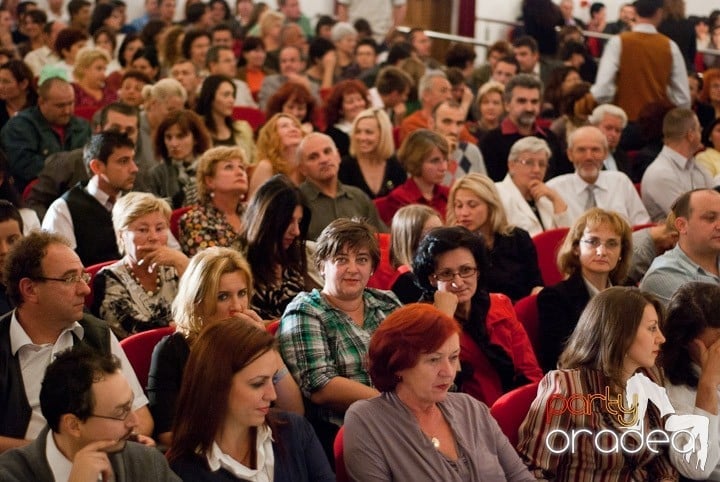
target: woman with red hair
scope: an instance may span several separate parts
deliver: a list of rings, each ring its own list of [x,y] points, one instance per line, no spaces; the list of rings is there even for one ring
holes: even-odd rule
[[[355,402],[346,413],[344,435],[344,461],[351,480],[439,480],[448,481],[483,480],[535,481],[485,405],[466,394],[448,393],[459,367],[460,339],[461,328],[455,320],[428,304],[410,304],[393,312],[380,326],[371,338],[368,354],[370,374],[374,385],[382,392],[379,397]]]
[[[301,124],[303,131],[307,134],[315,130],[313,122],[316,100],[310,91],[303,85],[293,82],[288,82],[278,89],[267,102],[265,114],[266,118],[269,119],[276,114],[281,113],[294,116]]]
[[[705,71],[703,75],[703,86],[699,96],[699,100],[713,108],[714,118],[720,118],[720,68],[712,68]],[[713,119],[709,119],[708,125]],[[703,125],[703,127],[707,127],[707,125]]]
[[[325,103],[325,119],[327,127],[325,133],[333,139],[341,158],[349,154],[350,138],[353,122],[359,113],[370,107],[368,88],[358,79],[339,81],[331,91]]]

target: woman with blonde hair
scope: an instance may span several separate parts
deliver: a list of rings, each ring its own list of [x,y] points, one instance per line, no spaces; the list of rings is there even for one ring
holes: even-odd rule
[[[268,9],[260,17],[258,23],[258,35],[262,40],[266,53],[265,66],[279,72],[279,52],[282,46],[281,39],[281,33],[282,27],[285,22],[285,15],[280,12]]]
[[[170,306],[177,293],[179,278],[187,267],[188,259],[178,250],[168,247],[170,207],[165,201],[148,193],[130,192],[118,199],[113,208],[113,223],[120,252],[124,255],[122,259],[100,270],[93,279],[93,314],[106,321],[119,339],[135,333],[168,325],[171,320]]]
[[[536,249],[527,231],[509,224],[501,199],[494,183],[488,176],[477,173],[471,173],[456,181],[449,194],[446,221],[447,226],[462,225],[472,232],[481,235],[487,248],[492,268],[488,274],[487,283],[489,291],[503,293],[514,301],[541,290],[543,285],[542,277],[538,266]]]
[[[381,109],[374,108],[361,111],[354,120],[351,127],[349,155],[342,158],[338,174],[339,180],[345,184],[356,186],[366,193],[372,199],[386,195],[407,180],[407,175],[394,153],[394,142],[392,136],[392,124],[386,112]]]
[[[496,81],[488,81],[479,89],[476,97],[475,106],[479,115],[477,120],[468,122],[467,126],[468,130],[477,140],[478,146],[489,131],[498,127],[505,114],[505,105],[503,101],[504,91],[504,85]]]
[[[180,219],[180,242],[182,249],[188,256],[192,256],[202,250],[212,246],[231,247],[237,249],[241,248],[240,234],[242,226],[243,201],[248,190],[246,155],[241,147],[222,147],[213,148],[205,152],[198,161],[196,179],[199,204],[190,208]]]
[[[117,100],[117,86],[110,86],[106,84],[106,70],[111,57],[101,48],[82,50],[76,57],[73,72],[75,80],[72,84],[75,94],[75,108],[99,109]]]
[[[230,317],[263,327],[263,322],[257,314],[249,308],[249,301],[253,295],[253,277],[249,266],[243,255],[234,249],[215,247],[199,253],[191,259],[177,289],[177,295],[172,304],[172,313],[177,332],[162,339],[154,349],[149,373],[147,392],[158,438],[161,443],[169,445],[172,439],[172,424],[175,412],[175,405],[189,353],[204,327]],[[299,390],[292,377],[288,376],[281,359],[277,357],[276,386],[279,395],[277,403],[279,407],[303,414],[302,401]]]
[[[250,181],[249,196],[250,198],[262,184],[276,174],[283,174],[293,181],[294,185],[298,185],[304,180],[298,169],[296,151],[305,134],[298,119],[289,114],[279,113],[272,116],[260,130],[256,145],[258,163],[253,166],[252,175]]]
[[[411,204],[398,210],[392,219],[391,232],[390,260],[395,272],[395,277],[391,284],[391,289],[397,296],[403,304],[419,301],[422,295],[421,289],[417,286],[412,269],[412,261],[422,238],[433,228],[444,226],[438,213],[432,207],[416,204]]]
[[[623,283],[628,273],[632,259],[632,229],[624,218],[615,212],[594,208],[585,212],[573,225],[566,236],[557,254],[557,263],[559,269],[567,278],[555,285],[543,289],[539,294],[537,300],[540,328],[540,350],[538,354],[540,363],[545,371],[554,369],[567,340],[573,331],[583,310],[592,297],[610,286]]]

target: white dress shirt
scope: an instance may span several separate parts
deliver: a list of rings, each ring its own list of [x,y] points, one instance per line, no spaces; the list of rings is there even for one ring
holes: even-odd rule
[[[631,180],[624,173],[617,171],[600,171],[598,178],[595,183],[594,195],[596,202],[596,206],[603,209],[617,212],[625,218],[631,226],[650,223],[650,217],[637,192]],[[567,204],[571,225],[586,211],[587,193],[587,183],[576,173],[558,176],[549,180],[547,186],[557,191]]]

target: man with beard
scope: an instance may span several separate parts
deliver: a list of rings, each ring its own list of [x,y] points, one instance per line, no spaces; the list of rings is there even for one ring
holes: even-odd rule
[[[78,183],[50,205],[42,224],[42,229],[63,235],[78,254],[84,265],[88,266],[105,261],[120,259],[111,216],[112,208],[119,194],[132,190],[138,171],[135,161],[134,143],[125,135],[113,131],[96,134],[91,138],[84,152],[84,161],[88,171],[93,173],[89,181]]]
[[[465,125],[465,116],[464,111],[460,104],[454,101],[443,101],[434,108],[432,120],[433,130],[446,138],[450,147],[449,161],[443,184],[449,187],[458,179],[471,172],[487,174],[482,155],[477,146],[460,139],[460,134]]]
[[[78,256],[61,236],[43,231],[36,231],[16,242],[5,261],[3,268],[3,275],[8,297],[17,308],[0,319],[0,452],[12,448],[26,445],[39,436],[47,422],[41,410],[40,396],[41,382],[49,364],[58,353],[77,345],[84,345],[103,355],[111,354],[121,359],[123,372],[135,395],[131,405],[138,432],[147,435],[152,433],[153,421],[147,406],[148,401],[117,339],[103,321],[83,312],[85,297],[90,293],[89,278]],[[48,478],[25,478],[24,480],[53,480]]]
[[[571,172],[572,165],[566,161],[560,161],[559,143],[557,137],[549,130],[541,128],[536,122],[542,103],[542,83],[536,76],[529,74],[519,74],[510,79],[505,88],[504,99],[507,115],[498,128],[489,131],[481,143],[480,147],[489,176],[496,182],[502,181],[507,173],[507,160],[511,146],[522,137],[533,136],[539,137],[547,142],[552,152],[549,164],[547,177],[552,177],[558,174]]]
[[[577,129],[568,136],[568,147],[567,154],[569,159],[575,167],[575,173],[562,175],[549,180],[546,185],[560,194],[567,204],[571,225],[587,210],[594,207],[617,212],[624,217],[630,225],[638,225],[650,223],[650,218],[632,182],[624,173],[617,171],[602,170],[603,162],[607,156],[608,148],[607,139],[601,130],[593,126],[585,126]]]
[[[60,353],[47,369],[40,392],[41,411],[49,424],[29,446],[7,452],[0,457],[0,470],[4,475],[3,480],[110,481],[120,482],[141,480],[176,481],[180,480],[171,470],[160,451],[135,442],[138,419],[132,409],[133,391],[120,368],[120,361],[112,356],[102,356],[86,348],[74,348]]]
[[[311,213],[307,236],[307,240],[315,240],[326,226],[332,221],[341,217],[352,218],[356,217],[363,218],[380,232],[387,232],[387,228],[380,219],[374,204],[364,192],[358,188],[342,184],[338,179],[340,157],[333,141],[329,136],[319,133],[311,133],[303,139],[297,149],[298,167],[305,180],[299,187],[306,205]]]

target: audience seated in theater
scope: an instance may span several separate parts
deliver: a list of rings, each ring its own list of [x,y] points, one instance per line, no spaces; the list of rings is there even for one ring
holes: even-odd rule
[[[40,401],[41,382],[46,369],[56,354],[75,345],[84,345],[101,354],[113,354],[121,360],[122,372],[130,383],[134,397],[130,405],[139,426],[137,431],[144,435],[152,435],[153,421],[147,406],[147,400],[128,360],[114,335],[103,321],[83,312],[84,299],[91,291],[86,283],[89,279],[78,256],[60,235],[39,231],[18,240],[5,261],[3,274],[8,295],[17,308],[0,319],[0,340],[3,370],[0,386],[4,395],[0,401],[0,452],[12,447],[22,446],[37,438],[47,423],[41,412]],[[11,346],[20,346],[15,357],[12,353]]]
[[[627,150],[636,150],[635,157],[632,168],[631,180],[635,183],[640,183],[647,168],[655,159],[663,148],[663,120],[666,114],[675,107],[666,102],[649,103],[643,107],[635,124],[629,124],[624,131],[626,135],[621,136],[620,147]]]
[[[412,269],[412,261],[420,242],[431,229],[444,226],[438,214],[432,207],[416,204],[401,207],[393,217],[391,228],[390,262],[396,271],[391,289],[403,304],[418,302],[422,296],[422,290],[417,284]]]
[[[539,127],[536,122],[540,113],[542,84],[535,76],[528,74],[518,74],[510,79],[505,87],[504,98],[507,115],[497,128],[488,132],[480,146],[489,176],[496,182],[501,181],[507,173],[507,159],[511,146],[520,138],[532,135],[544,139],[548,144],[552,152],[549,163],[548,176],[552,176],[571,171],[571,164],[560,165],[560,155],[559,142],[556,136],[550,131]]]
[[[133,56],[130,64],[130,68],[141,71],[150,78],[153,82],[157,82],[160,78],[161,68],[157,52],[153,47],[146,46],[137,50]]]
[[[637,14],[632,31],[611,37],[606,44],[599,65],[596,80],[583,108],[589,113],[596,103],[612,103],[622,108],[632,123],[636,121],[643,106],[653,102],[667,101],[676,106],[690,108],[690,99],[685,61],[677,44],[666,36],[657,32],[657,27],[663,19],[663,0],[639,0],[634,3]],[[662,62],[656,62],[658,58],[667,59]],[[645,88],[639,89],[639,84]]]
[[[674,248],[655,258],[640,284],[643,290],[654,294],[666,306],[675,292],[684,284],[691,281],[700,281],[715,284],[720,283],[720,242],[714,234],[720,222],[720,193],[711,189],[695,189],[681,195],[673,204],[671,209],[675,217],[675,226],[678,232],[678,242]]]
[[[675,218],[673,213],[671,212],[663,223],[637,230],[633,230],[632,236],[633,240],[633,250],[631,267],[625,285],[639,285],[639,284],[655,258],[676,246],[678,239],[678,232],[675,226]]]
[[[366,288],[371,273],[377,268],[380,258],[379,248],[371,226],[365,222],[341,218],[334,221],[325,228],[318,239],[315,263],[324,279],[324,288],[301,293],[288,305],[281,320],[278,336],[282,355],[303,394],[311,403],[309,416],[327,453],[331,454],[335,434],[342,423],[345,410],[356,400],[375,397],[379,392],[372,386],[365,361],[370,336],[390,313],[399,307],[400,303],[392,292]]]
[[[551,72],[547,83],[545,86],[543,98],[544,102],[542,115],[543,117],[554,118],[561,114],[560,109],[560,104],[562,100],[570,91],[573,86],[582,83],[582,79],[577,68],[567,65],[562,65],[557,67]]]
[[[196,176],[199,157],[211,147],[210,136],[201,118],[191,110],[180,110],[169,114],[159,125],[155,134],[155,151],[163,161],[153,167],[147,175],[146,180],[147,190],[157,196],[165,199],[173,209],[197,204],[199,200],[197,190]]]
[[[249,198],[267,180],[275,174],[284,174],[296,185],[300,184],[304,178],[299,169],[298,156],[298,147],[305,134],[299,121],[294,115],[285,113],[277,113],[270,118],[260,130],[257,141],[257,157],[259,161],[253,167],[250,181]]]
[[[354,57],[354,61],[358,66],[360,70],[359,79],[363,81],[368,88],[373,87],[381,67],[378,63],[378,58],[379,48],[374,39],[366,37],[367,38],[359,38],[355,48]]]
[[[343,157],[340,166],[338,177],[344,184],[358,187],[372,199],[388,195],[392,190],[406,182],[407,174],[395,155],[390,119],[384,110],[374,108],[361,111],[355,118],[352,124],[350,139],[349,155]]]
[[[622,450],[599,454],[594,444],[596,437],[583,435],[576,437],[575,450],[557,451],[559,440],[553,437],[554,429],[566,434],[585,429],[594,435],[604,431],[626,433],[628,423],[625,417],[591,410],[590,416],[575,410],[547,412],[554,400],[568,400],[568,396],[587,397],[606,392],[625,406],[629,406],[633,400],[623,400],[627,383],[631,379],[643,388],[649,388],[662,383],[662,377],[655,364],[660,347],[665,341],[661,328],[663,320],[663,308],[655,298],[634,288],[612,287],[600,293],[590,301],[560,358],[559,369],[549,372],[540,383],[537,395],[520,429],[517,450],[536,478],[545,480],[568,481],[588,479],[618,482],[630,478],[637,480],[677,480],[678,475],[673,463],[682,463],[683,454],[670,448],[663,450],[652,449],[644,444],[639,444],[631,455]],[[638,420],[643,435],[664,428],[659,407],[646,400],[643,420]],[[593,457],[583,456],[591,452]]]
[[[544,182],[551,153],[550,149],[545,141],[532,135],[520,139],[511,147],[508,158],[508,173],[502,181],[495,184],[506,214],[508,223],[524,230],[532,237],[545,231],[571,225],[568,207],[563,198],[557,191],[547,186]]]
[[[713,177],[713,185],[720,185],[720,117],[717,117],[705,130],[703,136],[706,149],[696,155],[696,161],[699,166],[705,168],[709,174]]]
[[[51,155],[46,159],[44,165],[31,189],[26,204],[37,213],[38,217],[43,218],[50,204],[65,192],[79,182],[88,181],[92,173],[88,171],[83,159],[83,146],[69,151],[61,151]],[[114,131],[126,135],[134,142],[138,142],[138,126],[139,118],[137,109],[121,103],[115,102],[104,107],[100,112],[98,124],[94,126],[95,133]],[[136,154],[135,159],[137,163],[141,154],[136,144]],[[138,183],[136,178],[135,189]]]
[[[25,55],[22,60],[30,69],[35,77],[39,77],[42,71],[45,66],[54,64],[60,61],[60,58],[53,49],[59,32],[66,28],[67,24],[60,20],[56,20],[47,22],[42,28],[44,33],[42,46],[36,48]]]
[[[200,89],[203,82],[203,78],[200,74],[200,70],[190,60],[183,57],[179,57],[169,67],[168,78],[172,78],[178,81],[183,87],[187,95],[187,99],[185,103],[185,107],[191,110],[195,110],[197,106],[197,101]]]
[[[161,452],[154,448],[154,440],[137,435],[138,419],[132,412],[133,390],[130,382],[122,372],[121,361],[116,357],[98,354],[89,349],[76,348],[58,354],[52,361],[42,379],[42,388],[39,394],[39,404],[48,424],[33,442],[25,447],[7,452],[0,457],[0,469],[7,480],[57,480],[66,477],[70,480],[99,480],[108,479],[124,481],[148,478],[160,482],[180,482],[180,478],[171,471]]]
[[[186,31],[182,25],[172,25],[164,29],[164,40],[163,44],[158,46],[158,55],[161,62],[162,69],[166,74],[177,60],[183,57],[181,47]],[[139,48],[143,48],[142,37],[138,36],[141,41]],[[130,54],[127,64],[130,65],[132,58]]]
[[[720,80],[720,69],[707,69],[701,76],[695,72],[688,72],[688,82],[691,99],[691,108],[697,115],[702,127],[704,129],[716,118],[715,109],[710,105],[701,99],[705,89],[706,81],[710,81],[714,73],[716,79]]]
[[[515,388],[540,379],[542,374],[526,332],[516,317],[509,298],[499,293],[490,293],[486,279],[491,270],[483,238],[460,226],[431,229],[421,241],[413,261],[413,271],[426,299],[435,302],[435,306],[443,312],[454,316],[462,326],[460,341],[461,350],[460,357],[461,369],[456,380],[459,389],[488,405],[492,405],[499,396]]]
[[[571,164],[567,158],[566,152],[568,147],[567,142],[567,137],[578,128],[588,124],[588,116],[584,113],[579,114],[575,112],[574,106],[577,100],[585,96],[589,90],[591,84],[584,82],[579,82],[571,86],[568,91],[560,100],[558,106],[559,117],[554,118],[550,126],[549,130],[554,133],[558,141],[560,156],[560,165],[566,166]]]
[[[716,50],[720,49],[720,25],[716,24],[711,27],[710,36],[710,41],[708,45],[708,49]],[[708,54],[703,55],[703,60],[706,68],[720,68],[720,56],[716,55]]]
[[[288,82],[293,82],[302,84],[312,93],[316,100],[320,101],[318,86],[303,74],[304,64],[301,53],[297,47],[293,46],[282,47],[279,56],[280,62],[278,74],[265,75],[258,96],[258,102],[260,109],[264,110],[270,97],[283,85]]]
[[[702,147],[702,134],[700,125],[697,117],[692,110],[684,108],[675,108],[666,114],[663,120],[663,133],[664,145],[658,156],[647,168],[642,178],[642,199],[652,220],[658,222],[662,221],[670,211],[672,205],[681,194],[694,189],[713,187],[712,177],[706,169],[695,162],[695,155]]]
[[[589,300],[599,292],[611,286],[623,283],[630,267],[633,249],[631,228],[619,214],[594,207],[578,218],[570,229],[557,253],[557,264],[559,271],[567,277],[557,284],[545,288],[538,295],[537,300],[540,340],[539,361],[545,372],[556,368],[557,361]]]
[[[181,43],[181,50],[184,58],[189,59],[202,74],[206,66],[206,60],[207,52],[210,47],[211,43],[210,33],[204,29],[190,28],[185,34]]]
[[[236,92],[234,103],[235,106],[243,106],[257,108],[257,104],[253,98],[247,83],[236,78],[237,74],[236,58],[231,46],[211,46],[207,53],[206,66],[210,75],[224,75],[232,79]]]
[[[369,369],[373,382],[382,393],[379,397],[354,403],[347,412],[344,433],[344,452],[346,469],[351,480],[438,480],[449,481],[502,479],[508,481],[529,481],[534,480],[486,406],[466,394],[448,393],[459,367],[462,329],[457,321],[427,304],[413,304],[399,309],[389,316],[372,336],[369,348]],[[399,436],[405,443],[394,443]]]
[[[241,65],[238,71],[237,78],[247,83],[254,98],[257,99],[265,77],[273,74],[273,71],[264,66],[266,55],[266,51],[264,46],[262,40],[257,37],[248,36],[243,40]]]
[[[249,302],[253,295],[252,275],[248,263],[238,251],[228,248],[212,247],[193,257],[180,280],[177,294],[171,306],[176,332],[163,338],[154,349],[149,372],[147,392],[150,400],[150,409],[155,419],[155,431],[159,442],[168,445],[172,442],[172,424],[175,417],[177,397],[180,391],[184,371],[191,348],[204,328],[232,316],[238,322],[248,323],[263,327],[263,322],[257,314],[249,308]],[[276,407],[302,414],[303,410],[302,398],[297,385],[284,366],[278,355],[276,361],[278,372],[274,381],[278,396]],[[242,351],[241,346],[237,346],[238,351]]]
[[[51,65],[51,67],[64,74],[63,78],[70,82],[74,81],[73,72],[75,60],[77,55],[86,45],[89,37],[86,31],[76,29],[72,28],[66,28],[60,31],[57,36],[53,48],[60,60],[56,63]],[[44,69],[50,67],[46,65],[40,73],[42,77]]]
[[[332,138],[341,157],[349,155],[350,139],[353,123],[358,114],[370,106],[368,90],[363,83],[357,80],[351,79],[338,82],[330,92],[324,105],[325,120],[327,126],[325,133]]]
[[[469,84],[474,92],[479,92],[480,87],[491,79],[492,72],[500,59],[508,56],[512,56],[512,46],[508,41],[504,40],[498,40],[491,44],[487,49],[486,58],[486,62],[477,67],[473,70]]]
[[[592,113],[588,118],[588,123],[600,129],[606,138],[608,146],[607,156],[603,162],[602,170],[619,171],[625,173],[628,177],[632,176],[631,163],[627,153],[623,148],[619,146],[621,135],[628,123],[627,116],[621,108],[611,104],[601,104],[594,109]]]
[[[266,52],[265,67],[277,72],[281,71],[279,58],[282,48],[280,35],[285,18],[282,13],[267,8],[264,12],[260,14],[256,26],[249,30],[248,35],[256,35],[262,39]],[[302,52],[296,49],[299,55],[302,56]]]
[[[432,39],[425,33],[424,29],[417,27],[412,27],[407,34],[407,40],[413,47],[414,56],[424,64],[430,70],[441,69],[443,65],[432,57]]]
[[[705,470],[701,470],[695,459],[690,464],[677,466],[685,476],[695,479],[703,479],[712,480],[720,477],[720,452],[718,448],[718,413],[720,406],[717,387],[720,383],[718,365],[720,361],[720,344],[718,334],[720,327],[720,289],[717,285],[700,282],[690,282],[679,288],[668,304],[664,330],[667,339],[673,341],[662,346],[661,365],[666,376],[665,387],[676,413],[683,415],[688,414],[700,415],[710,419],[707,458],[703,460]],[[688,472],[681,469],[690,468]]]
[[[658,32],[665,35],[676,43],[683,57],[687,71],[693,70],[697,51],[697,46],[694,22],[686,16],[686,6],[684,0],[665,0],[662,4],[662,20],[657,27]]]
[[[699,103],[707,108],[707,113],[700,120],[704,123],[703,127],[705,127],[714,119],[720,118],[720,67],[706,70],[703,74],[703,82],[702,89],[699,94]],[[700,118],[700,110],[698,110],[698,115]]]
[[[19,60],[12,59],[0,66],[0,78],[2,82],[0,89],[0,129],[5,126],[9,120],[21,111],[37,105],[38,97],[33,73],[25,63]]]
[[[119,339],[143,331],[166,326],[172,321],[170,306],[177,293],[178,281],[188,263],[187,257],[178,250],[168,247],[170,208],[168,203],[148,193],[131,192],[120,198],[113,208],[113,224],[117,238],[117,243],[122,259],[101,269],[93,279],[93,300],[92,313],[105,321]]]
[[[543,285],[542,277],[538,266],[536,250],[527,231],[509,224],[498,191],[490,178],[481,174],[473,173],[462,178],[454,184],[449,196],[446,222],[448,226],[463,226],[473,233],[482,236],[492,269],[484,276],[488,291],[502,293],[514,301],[541,290]]]
[[[117,58],[118,62],[122,68],[121,72],[125,74],[128,70],[132,70],[131,67],[132,60],[136,51],[144,47],[143,41],[138,33],[126,33],[119,46]]]
[[[20,211],[9,201],[4,199],[0,199],[0,270],[3,269],[9,252],[12,246],[23,237],[24,223]],[[12,310],[15,306],[9,296],[4,281],[0,285],[0,316]]]
[[[308,209],[302,205],[301,193],[292,181],[284,175],[276,175],[264,182],[252,197],[244,214],[242,235],[248,261],[252,269],[254,282],[254,294],[250,302],[253,309],[265,320],[279,319],[290,301],[301,292],[317,287],[308,274],[305,239],[310,214]]]
[[[569,221],[573,222],[587,210],[596,207],[619,213],[633,226],[650,223],[650,217],[633,184],[625,174],[618,171],[602,170],[604,161],[607,157],[608,147],[607,139],[599,128],[592,126],[585,126],[577,129],[568,136],[568,147],[567,154],[570,161],[575,167],[575,173],[554,177],[547,182],[548,187],[558,192],[568,205]]]
[[[5,152],[11,153],[10,172],[14,178],[17,189],[20,193],[29,182],[35,178],[43,168],[46,157],[57,152],[75,149],[84,145],[90,137],[90,127],[85,120],[73,115],[74,101],[73,87],[63,79],[56,77],[51,77],[40,83],[38,105],[21,111],[9,120],[0,132],[0,138]],[[60,128],[63,132],[62,137],[57,133]]]
[[[276,93],[268,100],[265,112],[266,119],[270,119],[276,114],[281,113],[294,116],[301,124],[303,132],[307,134],[314,131],[315,113],[316,100],[307,88],[300,84],[292,82],[288,82],[278,89]]]
[[[407,110],[405,103],[414,84],[413,79],[400,68],[390,65],[382,68],[379,72],[374,87],[369,89],[369,95],[372,106],[378,108],[383,108],[390,118],[394,127],[400,126],[406,114]]]
[[[150,79],[140,71],[129,69],[122,75],[118,92],[118,101],[130,106],[139,108],[142,106],[143,102],[142,92],[145,86],[151,84]]]
[[[211,136],[213,146],[236,146],[244,150],[246,162],[251,165],[255,159],[255,148],[253,140],[253,130],[249,123],[243,120],[234,120],[232,116],[233,112],[235,95],[235,86],[230,78],[220,75],[210,75],[204,79],[198,99],[196,112],[203,118],[205,125]]]
[[[446,138],[449,146],[448,166],[443,182],[444,186],[451,187],[454,182],[471,172],[487,174],[485,164],[480,151],[476,144],[461,139],[461,135],[466,126],[467,110],[459,103],[454,100],[440,102],[435,107],[432,114],[431,126],[434,131]]]
[[[105,72],[108,62],[108,54],[103,50],[95,48],[81,51],[76,58],[73,71],[75,80],[72,85],[75,92],[75,107],[79,108],[99,110],[106,105],[117,100],[117,85],[111,85],[106,82],[107,78]]]
[[[518,74],[520,69],[519,64],[513,55],[509,54],[499,59],[492,70],[490,80],[497,82],[505,86],[507,85],[511,78]]]
[[[555,44],[554,51],[549,54],[539,49],[538,42],[544,42],[545,40],[538,37],[533,37],[529,35],[524,35],[513,41],[513,54],[519,65],[519,69],[518,73],[522,73],[532,75],[542,82],[543,86],[547,85],[550,79],[551,72],[559,66],[559,62],[553,60],[557,49],[557,35],[551,35],[550,38]],[[552,5],[550,1],[542,0],[542,3],[546,3]]]
[[[443,220],[448,202],[448,188],[442,184],[447,170],[448,162],[449,146],[445,137],[435,132],[425,129],[419,129],[412,132],[404,141],[398,152],[398,158],[401,164],[408,174],[407,180],[401,185],[397,187],[386,196],[373,200],[382,220],[387,224],[391,224],[392,218],[399,208],[409,204],[425,204],[436,210]]]
[[[299,415],[270,408],[278,397],[273,383],[278,375],[278,357],[274,337],[263,329],[243,320],[231,318],[215,323],[205,329],[192,346],[177,403],[177,414],[173,426],[173,439],[168,454],[171,467],[185,481],[198,480],[237,481],[251,479],[264,473],[267,481],[334,482],[335,477],[316,435],[307,420]]]
[[[307,239],[313,241],[317,239],[323,229],[334,220],[341,218],[360,218],[365,220],[378,231],[385,232],[389,229],[380,219],[376,207],[366,194],[354,186],[346,186],[338,180],[338,171],[340,163],[340,157],[336,147],[329,136],[319,133],[311,133],[302,140],[297,150],[297,155],[299,172],[305,179],[300,186],[300,190],[303,196],[303,202],[310,210],[310,223],[308,228]]]
[[[187,99],[187,94],[181,84],[175,79],[165,78],[151,85],[146,85],[143,89],[142,94],[144,101],[144,108],[140,115],[139,148],[137,152],[137,157],[140,163],[139,168],[141,173],[147,173],[160,161],[154,149],[154,139],[159,125],[166,118],[169,113],[182,110]]]
[[[337,62],[336,46],[330,40],[320,37],[316,37],[311,42],[308,49],[307,62],[307,67],[304,72],[310,81],[318,86],[321,97],[325,97],[338,79],[335,74],[335,69]]]
[[[336,68],[339,73],[339,78],[343,80],[350,79],[356,79],[360,73],[360,68],[355,62],[355,48],[357,43],[358,33],[349,22],[339,21],[331,29],[331,40],[335,46],[336,58]]]
[[[240,233],[242,228],[241,216],[244,208],[243,202],[248,190],[246,153],[241,147],[226,147],[222,146],[210,149],[203,154],[198,161],[196,177],[198,201],[198,205],[191,207],[180,219],[180,244],[184,253],[188,256],[193,256],[202,250],[212,246],[231,247],[238,250],[241,245]]]
[[[633,3],[624,3],[619,6],[618,18],[616,22],[608,22],[603,32],[611,35],[618,34],[631,30],[631,29],[635,22],[636,16],[636,12]]]
[[[0,200],[7,201],[17,209],[22,219],[22,233],[26,235],[33,231],[41,229],[40,221],[35,211],[32,209],[25,207],[25,202],[13,184],[9,169],[9,165],[8,160],[4,153],[0,150]]]
[[[116,81],[122,76],[121,67],[114,54],[118,51],[118,38],[115,30],[110,27],[104,26],[96,30],[92,37],[92,42],[95,48],[97,48],[105,52],[108,56],[108,63],[106,67],[105,72],[109,79],[111,78]]]
[[[505,114],[505,107],[503,101],[504,89],[504,85],[495,81],[487,81],[478,91],[475,108],[477,112],[477,120],[468,122],[467,127],[469,132],[477,139],[478,145],[482,142],[486,134],[499,126]]]
[[[59,234],[66,238],[86,266],[120,258],[111,216],[111,212],[116,201],[122,193],[132,190],[138,170],[134,160],[134,143],[125,134],[109,131],[93,135],[83,153],[85,168],[93,174],[87,182],[80,182],[73,186],[51,204],[43,220],[42,229]]]

